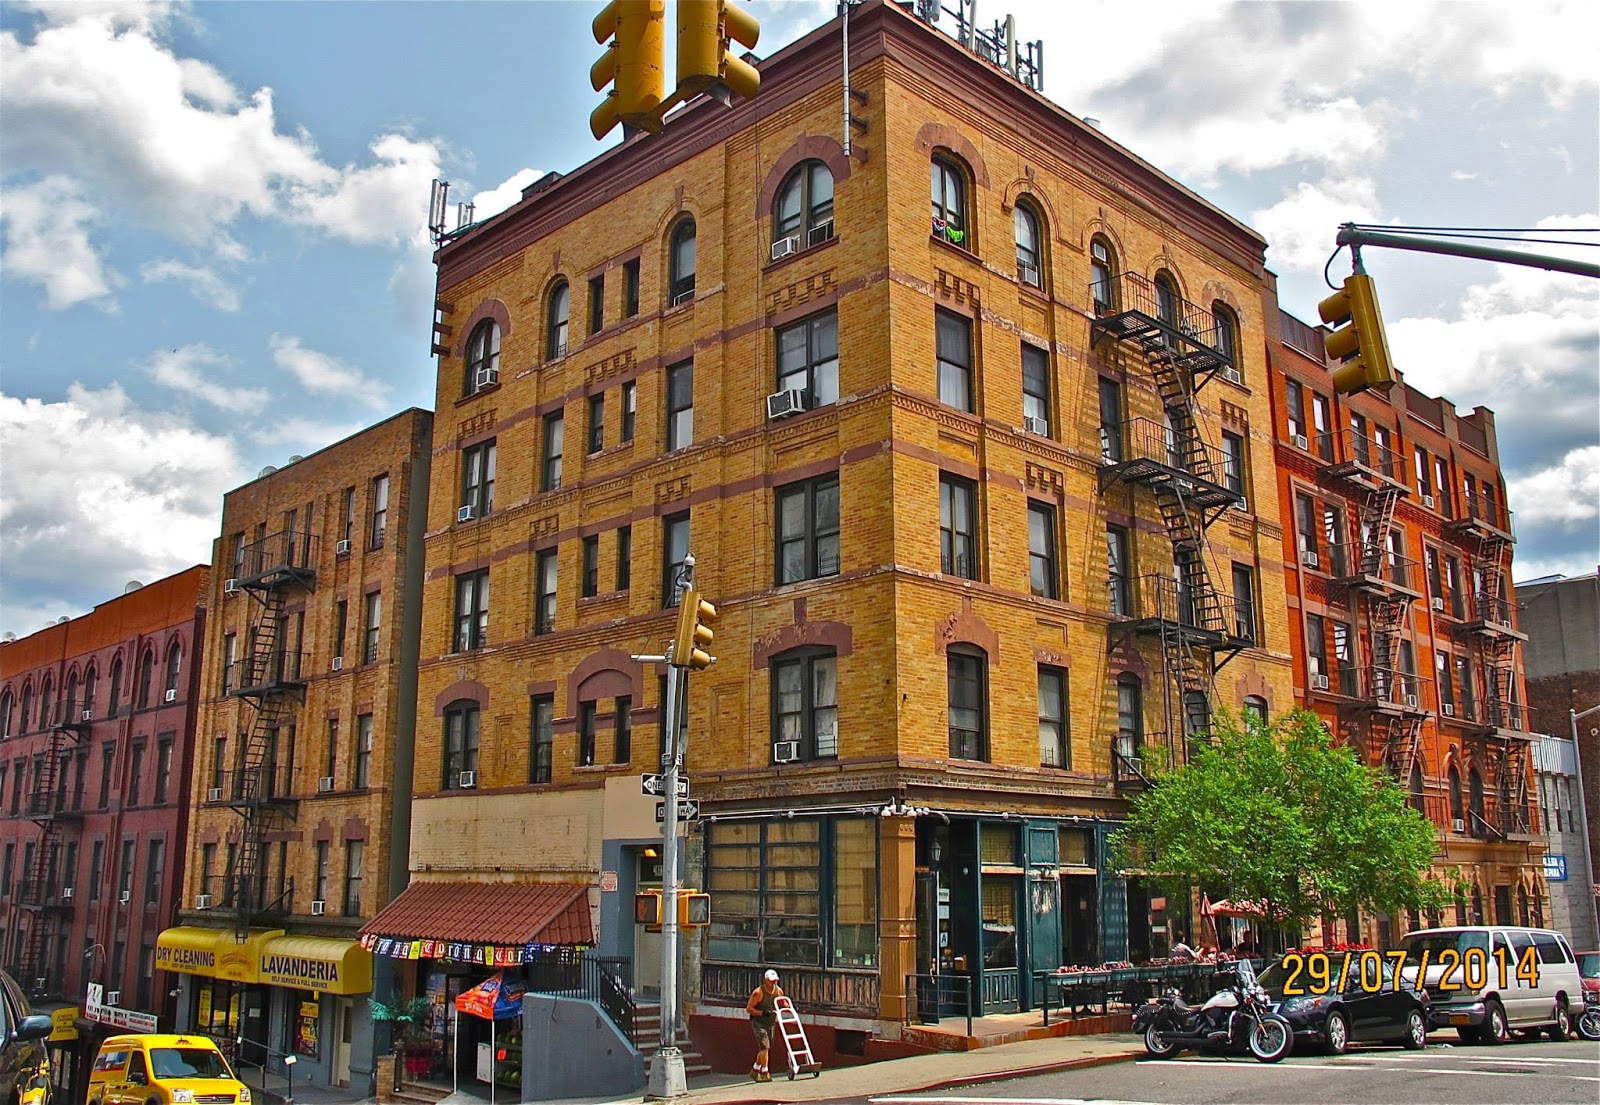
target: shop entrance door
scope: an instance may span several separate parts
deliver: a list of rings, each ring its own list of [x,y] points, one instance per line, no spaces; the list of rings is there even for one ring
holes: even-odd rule
[[[1062,905],[1061,931],[1062,937],[1062,961],[1063,965],[1090,966],[1099,964],[1098,942],[1096,908],[1098,894],[1097,879],[1092,875],[1064,875],[1060,878]]]
[[[334,1002],[334,1020],[332,1080],[335,1085],[348,1086],[350,1081],[351,1023],[353,1016],[352,1001],[347,998],[337,998]]]
[[[242,1061],[259,1066],[265,1066],[268,1056],[268,992],[262,987],[247,987],[242,991],[239,1030],[243,1040],[240,1055]]]
[[[644,925],[634,924],[634,986],[641,996],[659,999],[661,982],[662,946],[660,933],[648,932]],[[658,850],[650,849],[638,856],[636,887],[641,892],[662,887],[662,862],[659,857],[647,854]]]

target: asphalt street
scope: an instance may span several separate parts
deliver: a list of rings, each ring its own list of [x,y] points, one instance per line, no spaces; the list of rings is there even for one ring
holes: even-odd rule
[[[1402,1105],[1593,1105],[1600,1100],[1600,1046],[1590,1041],[1512,1043],[1496,1048],[1436,1043],[1421,1051],[1374,1047],[1353,1049],[1345,1056],[1296,1055],[1278,1064],[1264,1065],[1244,1057],[1202,1057],[1187,1053],[1174,1060],[1145,1059],[1095,1068],[1020,1078],[961,1089],[860,1099],[875,1105],[1264,1105],[1283,1103]]]

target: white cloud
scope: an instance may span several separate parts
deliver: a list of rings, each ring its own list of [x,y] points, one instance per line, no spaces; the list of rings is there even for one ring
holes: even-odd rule
[[[399,135],[384,135],[370,146],[378,164],[365,168],[346,166],[332,186],[321,180],[291,187],[289,203],[294,218],[299,222],[358,245],[402,245],[426,226],[426,198],[431,180],[440,175],[440,153],[436,144]]]
[[[1595,525],[1600,518],[1600,446],[1589,446],[1569,452],[1561,463],[1508,483],[1508,494],[1520,524],[1554,522],[1559,524],[1588,523],[1591,536],[1597,533]]]
[[[60,311],[84,302],[96,302],[106,309],[116,309],[112,291],[123,279],[106,265],[90,238],[90,228],[100,221],[100,212],[84,198],[76,182],[58,174],[32,184],[7,187],[0,199],[0,226],[4,234],[3,265],[6,276],[43,286],[49,308]]]
[[[1341,179],[1312,184],[1303,182],[1292,192],[1273,206],[1253,213],[1252,224],[1269,241],[1268,260],[1272,266],[1319,271],[1332,251],[1334,228],[1345,222],[1374,222],[1377,218],[1378,204],[1374,182],[1368,179]]]
[[[232,288],[213,270],[204,266],[194,266],[175,259],[163,259],[145,262],[140,269],[140,278],[147,282],[173,281],[186,286],[196,297],[226,312],[237,312],[241,305],[238,293]]]
[[[280,368],[290,371],[308,391],[316,394],[352,399],[373,407],[381,407],[386,401],[388,389],[385,384],[371,379],[332,356],[304,347],[297,337],[274,334],[269,341],[273,358]]]
[[[247,412],[261,409],[269,401],[269,393],[263,388],[231,388],[216,382],[214,377],[231,365],[228,358],[201,344],[191,344],[168,352],[158,353],[151,358],[147,370],[153,379],[165,386],[190,394],[224,410]]]
[[[523,189],[545,175],[547,171],[524,167],[492,189],[476,193],[470,202],[474,205],[474,221],[482,221],[509,208],[520,201]],[[453,221],[453,212],[448,215]]]
[[[5,456],[6,494],[0,501],[0,553],[6,568],[0,579],[0,626],[22,633],[38,629],[37,614],[77,614],[121,590],[127,579],[151,580],[209,559],[224,491],[242,482],[244,475],[233,444],[170,415],[139,409],[117,384],[97,392],[73,382],[60,403],[0,395],[0,452]]]

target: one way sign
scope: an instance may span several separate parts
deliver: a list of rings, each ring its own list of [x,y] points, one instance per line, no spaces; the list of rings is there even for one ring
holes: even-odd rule
[[[700,818],[700,805],[698,800],[685,799],[679,801],[678,814],[681,821],[694,821]],[[665,823],[665,801],[657,801],[655,807],[655,819],[658,824]]]
[[[649,773],[641,775],[641,787],[643,795],[661,797],[665,796],[666,790],[665,777],[658,773]],[[689,791],[688,779],[680,775],[676,781],[676,791],[679,798],[687,798]]]

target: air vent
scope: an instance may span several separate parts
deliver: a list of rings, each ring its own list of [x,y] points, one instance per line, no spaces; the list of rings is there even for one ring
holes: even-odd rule
[[[1303,434],[1293,434],[1291,438],[1292,444],[1299,449],[1308,450],[1308,438]]]
[[[326,776],[318,779],[317,786],[318,793],[331,793],[334,789],[334,778],[331,776]]]
[[[770,257],[773,261],[792,255],[799,250],[799,239],[797,234],[774,241],[771,246]]]
[[[168,705],[176,702],[178,697],[178,693],[176,689],[169,689],[165,691],[165,696],[164,700]]]
[[[767,396],[767,416],[769,420],[776,420],[804,412],[805,408],[804,393],[798,389],[786,389]]]
[[[466,770],[458,772],[457,783],[458,787],[463,788],[475,788],[476,784],[476,772],[472,770]]]
[[[325,915],[326,901],[318,899],[311,902],[310,914],[313,916],[321,916]]]
[[[1024,431],[1031,434],[1049,437],[1049,424],[1047,419],[1031,416],[1024,416],[1023,423]]]
[[[212,908],[213,900],[211,895],[207,894],[200,894],[196,896],[194,908],[197,910],[208,910]]]
[[[468,522],[474,519],[476,515],[475,507],[470,504],[460,507],[458,510],[457,519],[458,523],[463,523]]]
[[[343,660],[342,656],[336,656],[332,658],[331,665],[331,670],[337,672],[342,670],[343,666]]]
[[[345,556],[351,554],[351,541],[348,539],[342,539],[337,542],[335,547],[336,555],[341,556]]]
[[[781,741],[773,743],[773,759],[775,763],[788,763],[800,761],[800,745],[798,741]]]
[[[207,801],[214,803],[222,801],[222,789],[218,787],[212,787],[207,792]]]
[[[1320,568],[1320,559],[1318,553],[1314,550],[1307,549],[1301,551],[1301,562],[1303,566],[1314,568]]]
[[[1312,690],[1321,691],[1328,691],[1330,687],[1330,681],[1327,675],[1313,674],[1310,678]]]
[[[225,580],[223,590],[225,595],[230,595],[238,593],[241,589],[237,578],[229,578]]]

